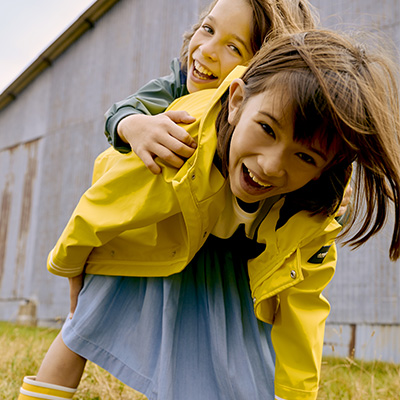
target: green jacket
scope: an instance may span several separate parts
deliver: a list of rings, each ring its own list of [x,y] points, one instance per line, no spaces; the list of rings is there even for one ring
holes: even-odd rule
[[[141,276],[165,276],[179,272],[187,265],[204,243],[222,211],[230,187],[213,163],[216,147],[215,120],[220,108],[220,98],[233,78],[242,75],[243,67],[237,67],[220,88],[200,91],[181,98],[172,104],[171,109],[185,109],[198,119],[186,129],[199,140],[197,150],[180,170],[164,166],[162,174],[153,176],[134,154],[120,154],[111,148],[100,155],[96,162],[92,187],[85,192],[60,238],[48,259],[48,269],[55,274],[70,277],[80,274],[86,268],[87,273],[95,274]],[[277,398],[306,400],[316,399],[320,372],[325,322],[330,310],[329,304],[321,293],[333,276],[336,262],[336,249],[334,241],[341,228],[333,217],[310,216],[305,212],[296,213],[279,229],[275,230],[280,210],[284,202],[283,198],[274,204],[263,220],[256,219],[250,233],[258,242],[266,244],[266,250],[261,255],[249,261],[248,268],[255,313],[258,318],[273,325],[272,339],[276,355],[275,391]]]
[[[131,149],[129,145],[121,140],[117,132],[117,124],[124,118],[130,115],[139,113],[149,115],[155,115],[164,112],[169,105],[176,99],[188,94],[186,83],[186,74],[181,71],[179,59],[175,58],[171,63],[170,67],[172,72],[167,76],[152,80],[145,85],[135,93],[124,100],[114,104],[105,114],[106,121],[105,128],[105,134],[110,144],[117,150],[123,153],[128,153]]]

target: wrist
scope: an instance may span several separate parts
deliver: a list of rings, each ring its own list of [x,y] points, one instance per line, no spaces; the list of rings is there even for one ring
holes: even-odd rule
[[[127,121],[126,120],[131,116],[127,116],[122,119],[121,119],[117,125],[117,133],[119,137],[124,143],[128,143],[128,141],[125,136],[124,133],[124,131],[125,125]]]

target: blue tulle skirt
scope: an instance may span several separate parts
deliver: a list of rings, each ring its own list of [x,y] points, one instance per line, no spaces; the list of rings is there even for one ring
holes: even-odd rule
[[[232,245],[229,240],[222,240],[211,237],[185,270],[178,274],[163,278],[114,277],[87,275],[84,284],[73,319],[67,320],[63,328],[63,340],[70,349],[105,369],[129,386],[146,395],[149,400],[274,400],[274,353],[271,341],[271,326],[261,322],[255,318],[248,280],[246,262],[247,256],[243,246]]]

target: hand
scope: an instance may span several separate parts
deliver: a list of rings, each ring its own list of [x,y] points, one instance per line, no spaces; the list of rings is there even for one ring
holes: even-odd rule
[[[78,300],[78,296],[83,286],[83,281],[84,275],[82,274],[75,277],[69,278],[70,294],[70,311],[69,318],[72,319],[74,313],[77,305]]]
[[[336,214],[337,217],[343,216],[346,212],[351,200],[352,191],[353,191],[352,187],[349,185],[348,185],[345,192],[340,206]]]
[[[144,163],[149,170],[154,174],[159,174],[161,169],[154,159],[158,157],[172,166],[178,168],[182,167],[184,160],[188,158],[193,154],[196,147],[196,143],[192,137],[187,133],[185,129],[177,125],[179,123],[189,124],[194,122],[195,118],[191,116],[185,111],[167,111],[167,112],[153,116],[138,114],[131,115],[121,120],[118,126],[118,133],[122,140],[130,144],[132,149]]]

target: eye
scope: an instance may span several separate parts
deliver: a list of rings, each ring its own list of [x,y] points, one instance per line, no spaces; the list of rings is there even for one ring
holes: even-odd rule
[[[238,47],[237,47],[234,45],[229,45],[228,47],[233,51],[237,53],[240,56],[242,56],[242,54]]]
[[[202,24],[202,29],[206,32],[212,35],[213,33],[214,35],[214,30],[208,25],[204,24],[203,26]]]
[[[297,154],[300,159],[308,164],[312,165],[316,165],[316,162],[314,158],[309,155],[305,153],[297,153]]]
[[[273,130],[268,124],[264,123],[260,123],[260,125],[265,132],[266,133],[270,136],[274,138],[276,137],[274,132]]]

